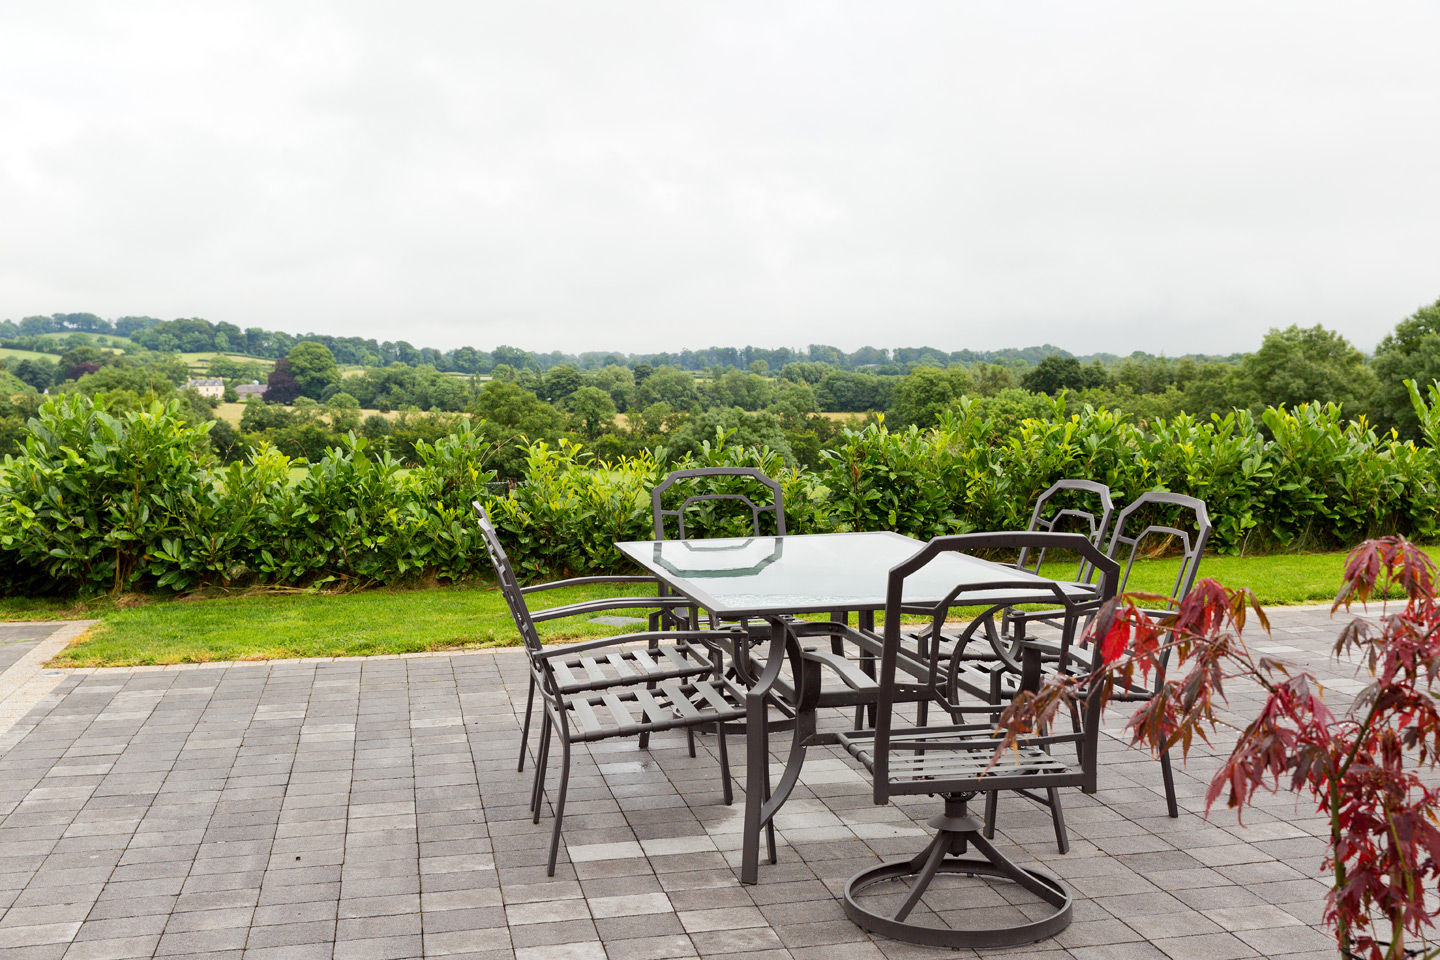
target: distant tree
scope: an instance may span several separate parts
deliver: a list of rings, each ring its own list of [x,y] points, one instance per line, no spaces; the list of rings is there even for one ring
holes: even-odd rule
[[[637,438],[644,440],[665,442],[689,417],[686,413],[673,410],[667,403],[658,402],[642,408],[634,409],[627,413],[630,432]]]
[[[594,440],[603,433],[613,429],[616,407],[610,396],[598,387],[587,385],[578,388],[567,398],[566,407],[572,428],[587,440]]]
[[[852,366],[870,366],[887,363],[890,358],[888,350],[876,348],[871,346],[863,346],[848,356]]]
[[[554,367],[543,375],[543,398],[553,404],[561,404],[585,383],[585,377],[574,367],[567,364]]]
[[[341,391],[331,395],[325,403],[325,409],[330,416],[330,425],[333,432],[340,434],[358,430],[360,426],[360,405],[358,400],[348,392]]]
[[[1066,400],[1053,398],[1043,394],[1033,393],[1020,388],[1009,388],[1001,391],[993,396],[981,397],[975,400],[973,410],[979,421],[985,424],[992,437],[1002,437],[1011,435],[1018,424],[1026,419],[1049,419],[1055,417],[1057,408],[1063,409]]]
[[[807,349],[806,355],[810,361],[837,367],[843,367],[849,362],[844,352],[833,346],[820,344],[810,344]]]
[[[112,354],[94,346],[84,345],[70,348],[60,356],[59,367],[63,374],[63,379],[74,380],[97,370],[112,358]]]
[[[973,382],[964,368],[957,366],[942,370],[936,367],[922,366],[915,369],[896,384],[890,414],[899,425],[931,426],[938,421],[941,413],[950,407],[962,396],[974,390]]]
[[[372,439],[378,439],[388,436],[391,431],[390,421],[383,415],[376,413],[366,417],[361,425],[360,432],[363,436]]]
[[[785,365],[781,370],[781,377],[786,380],[814,385],[820,383],[829,372],[833,369],[831,365],[823,362],[803,361],[796,361]]]
[[[1049,355],[1040,360],[1035,367],[1021,378],[1021,386],[1028,391],[1053,395],[1063,390],[1079,390],[1089,386],[1103,386],[1094,382],[1093,374],[1088,376],[1079,359],[1069,356]]]
[[[634,400],[635,392],[635,378],[630,368],[614,364],[609,364],[591,374],[590,383],[607,393],[619,411],[627,411]]]
[[[1343,403],[1353,415],[1367,408],[1375,389],[1376,382],[1363,354],[1337,333],[1318,325],[1308,328],[1293,325],[1283,330],[1271,328],[1259,349],[1243,358],[1234,373],[1235,405],[1261,408],[1282,403],[1291,406],[1311,401]]]
[[[265,401],[271,403],[287,404],[292,403],[301,395],[302,389],[292,372],[290,361],[286,358],[281,358],[276,361],[275,366],[268,376],[267,388],[263,395]]]
[[[24,359],[15,364],[10,371],[16,378],[28,384],[38,391],[44,391],[55,383],[57,371],[57,365],[52,359],[42,357]]]
[[[1415,313],[1400,322],[1377,346],[1373,368],[1378,380],[1375,398],[1375,407],[1382,422],[1396,427],[1408,437],[1419,437],[1419,425],[1403,380],[1414,379],[1423,390],[1429,383],[1440,378],[1440,299],[1433,304],[1419,308]]]
[[[239,433],[229,421],[223,418],[218,418],[212,425],[209,435],[210,442],[217,456],[224,462],[232,462],[243,457],[246,446]]]
[[[768,408],[783,419],[797,419],[817,411],[817,406],[815,390],[806,382],[784,382],[775,394],[775,398]]]
[[[993,396],[1004,390],[1015,388],[1017,384],[1014,376],[1009,368],[990,363],[979,363],[972,369],[971,374],[975,382],[975,392],[982,396]]]
[[[513,384],[500,381],[491,381],[480,390],[469,408],[471,412],[502,431],[522,434],[533,439],[551,439],[558,436],[564,425],[564,418],[554,407],[541,400],[533,393]]]
[[[797,461],[778,418],[769,412],[752,413],[735,408],[714,408],[692,416],[672,433],[666,445],[673,456],[699,452],[704,442],[716,443],[717,430],[726,434],[726,446],[766,447],[780,454],[788,465],[795,465]]]
[[[745,373],[731,369],[704,385],[701,391],[708,401],[707,406],[736,407],[749,411],[762,410],[770,405],[774,391],[770,380],[754,373]]]
[[[321,398],[327,387],[340,383],[341,375],[332,351],[322,344],[312,341],[303,341],[292,347],[287,356],[291,375],[298,386],[300,394],[317,399]]]
[[[862,412],[886,410],[889,406],[896,378],[878,376],[873,374],[832,369],[815,388],[816,401],[820,410],[831,412]]]
[[[152,327],[160,322],[157,318],[149,317],[125,316],[114,321],[114,330],[119,336],[130,337],[135,333]]]
[[[692,411],[698,409],[698,396],[694,376],[674,367],[662,366],[636,385],[636,402],[643,407],[659,402],[667,403],[673,410]]]
[[[495,347],[492,353],[493,361],[496,366],[503,364],[507,365],[517,370],[534,366],[534,359],[529,352],[505,345]]]

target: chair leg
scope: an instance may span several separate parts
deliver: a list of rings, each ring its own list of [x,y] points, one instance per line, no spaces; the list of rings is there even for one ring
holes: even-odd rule
[[[646,731],[639,734],[639,749],[644,750],[648,749],[650,738],[650,732]],[[648,644],[648,648],[652,656],[659,650],[659,645],[657,640],[651,640]],[[652,695],[656,689],[656,683],[652,681],[646,683],[646,688]],[[692,757],[693,755],[693,743],[692,745]],[[694,620],[690,621],[693,625]]]
[[[1057,843],[1058,852],[1062,855],[1068,853],[1069,848],[1067,827],[1064,820],[1063,809],[1060,794],[1057,788],[1052,787],[1047,789],[1048,803],[1052,817]]]
[[[568,738],[561,738],[561,768],[559,784],[554,806],[554,819],[547,871],[547,876],[554,876],[555,872],[564,813],[571,763],[571,752]]]
[[[719,757],[722,775],[722,795],[723,801],[726,806],[732,805],[734,800],[731,773],[729,764],[728,751],[723,723],[716,723],[716,731]]]
[[[686,728],[689,758],[694,758],[697,756],[695,740],[695,733],[693,728]]]
[[[1161,753],[1160,760],[1169,817],[1178,818],[1179,814],[1171,762],[1168,749]]]
[[[993,839],[995,835],[996,822],[998,813],[998,799],[999,791],[994,790],[987,792],[985,800],[983,835],[988,839]]]
[[[520,743],[519,756],[517,772],[523,772],[528,745],[528,739],[532,716],[534,695],[536,684],[533,673],[529,680],[527,699]]]
[[[534,783],[532,790],[532,823],[538,824],[544,795],[544,780],[548,763],[548,758],[552,728],[552,724],[547,713],[542,723],[541,740],[535,763]]]
[[[766,822],[766,836],[768,860],[771,865],[778,863],[778,857],[775,836],[775,830],[772,816],[772,819]],[[768,802],[771,798],[771,788],[769,764],[767,756],[766,761],[766,772],[764,780],[764,800]]]

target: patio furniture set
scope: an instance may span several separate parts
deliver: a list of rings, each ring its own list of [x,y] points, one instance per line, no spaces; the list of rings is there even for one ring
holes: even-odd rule
[[[762,840],[769,863],[777,863],[774,818],[798,783],[808,748],[837,743],[871,775],[877,805],[903,795],[936,795],[943,803],[932,841],[915,856],[864,869],[844,889],[845,913],[865,930],[891,938],[947,947],[1011,946],[1055,935],[1071,921],[1074,897],[1064,883],[1044,870],[1020,867],[992,843],[1001,792],[1015,792],[1050,809],[1060,853],[1069,849],[1061,799],[1066,787],[1096,792],[1100,697],[1092,690],[1067,731],[1040,730],[996,757],[998,712],[1021,690],[1034,690],[1049,671],[1088,675],[1098,666],[1099,644],[1086,642],[1083,629],[1103,603],[1125,589],[1136,556],[1162,546],[1180,557],[1170,596],[1177,599],[1192,587],[1211,525],[1203,501],[1171,493],[1145,493],[1117,513],[1104,484],[1063,479],[1037,498],[1027,531],[940,536],[926,543],[888,531],[787,536],[781,487],[757,469],[726,467],[676,471],[652,491],[653,540],[616,544],[648,576],[579,578],[521,588],[489,514],[476,503],[487,549],[529,658],[531,677],[518,768],[526,767],[534,700],[541,705],[530,800],[536,824],[548,794],[554,810],[548,869],[554,875],[574,744],[634,736],[644,750],[652,733],[684,729],[694,756],[696,733],[716,735],[724,803],[734,801],[726,735],[745,736],[746,787],[740,880],[757,883]],[[1008,884],[1032,897],[1029,922],[962,928],[916,918],[922,899],[956,895],[936,879],[959,876]],[[561,645],[542,645],[535,624],[568,617],[640,609],[649,615],[644,631]],[[527,599],[555,588],[593,584],[650,584],[659,595],[615,597],[532,611]],[[770,736],[790,738],[783,773],[771,782]],[[842,729],[817,729],[822,710],[854,711]],[[1160,758],[1169,816],[1179,816],[1168,757]],[[1041,572],[1058,553],[1079,562],[1058,579]],[[1112,691],[1117,700],[1143,700],[1153,685]],[[559,775],[552,795],[545,780],[557,741]],[[982,558],[1004,553],[1013,564]],[[969,808],[983,798],[982,817]]]

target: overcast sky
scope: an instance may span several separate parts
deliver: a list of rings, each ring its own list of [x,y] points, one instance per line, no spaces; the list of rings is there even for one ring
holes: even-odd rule
[[[1366,350],[1415,308],[1440,296],[1440,3],[996,3],[476,2],[94,2],[8,0],[0,5],[0,318],[61,311],[199,317],[250,326],[411,340],[415,345],[644,350],[720,345],[916,345],[984,349],[1052,342],[1073,351],[1225,352],[1254,349],[1269,326],[1324,323]]]

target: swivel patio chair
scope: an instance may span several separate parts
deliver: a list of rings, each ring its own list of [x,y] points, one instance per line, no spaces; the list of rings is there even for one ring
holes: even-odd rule
[[[545,795],[545,779],[552,737],[559,736],[562,755],[547,873],[554,876],[571,766],[571,744],[679,729],[713,727],[717,733],[724,803],[734,802],[723,724],[744,716],[744,690],[723,676],[719,642],[735,640],[731,630],[652,630],[551,647],[542,646],[530,611],[488,513],[476,502],[480,528],[503,595],[524,645],[529,663],[531,695],[538,689],[543,713],[531,797],[532,820],[538,824]],[[686,602],[681,598],[650,597],[575,604],[544,612],[543,620],[609,609],[653,605],[663,609]],[[522,759],[532,704],[527,703]]]
[[[949,948],[1011,946],[1055,935],[1071,922],[1073,894],[1058,878],[1037,869],[1019,867],[985,837],[981,820],[969,814],[968,805],[976,796],[1004,789],[1055,790],[1069,786],[1095,791],[1100,703],[1098,687],[1089,691],[1075,732],[1060,734],[1043,731],[1019,738],[1015,748],[997,756],[996,705],[959,700],[941,685],[928,685],[929,694],[951,723],[905,727],[898,723],[894,704],[912,690],[897,681],[897,662],[912,650],[902,627],[904,583],[945,553],[1012,548],[1073,550],[1096,569],[1099,581],[1095,593],[1080,597],[1054,583],[1053,596],[1065,632],[1071,633],[1117,591],[1118,565],[1080,534],[1028,532],[975,534],[936,538],[889,573],[874,729],[839,734],[839,742],[872,774],[874,803],[886,804],[894,796],[929,795],[943,798],[944,812],[930,821],[937,832],[930,844],[916,856],[867,868],[850,879],[844,890],[845,914],[867,931],[891,938]],[[962,875],[1012,883],[1035,897],[1046,912],[1037,918],[1035,904],[1013,909],[1013,921],[955,928],[944,920],[946,912],[964,909],[966,902],[942,902],[943,891],[930,892],[937,876]],[[931,614],[936,624],[980,591],[1010,590],[1034,596],[1036,584],[1018,580],[957,587]],[[1040,678],[1040,649],[1022,640],[1023,689],[1037,689]],[[1079,669],[1099,666],[1097,643],[1086,659],[1066,651]],[[1054,747],[1074,748],[1074,762],[1052,753]],[[973,844],[982,857],[963,856]],[[991,613],[1004,609],[1004,603],[989,605]]]

